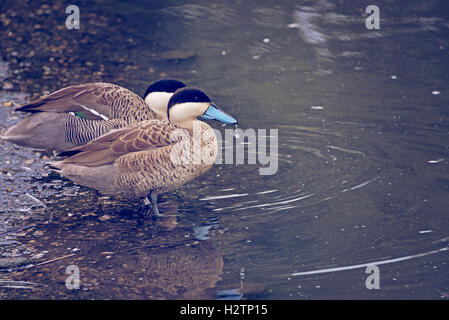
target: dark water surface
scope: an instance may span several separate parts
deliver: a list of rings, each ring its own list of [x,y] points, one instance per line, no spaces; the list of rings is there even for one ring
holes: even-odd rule
[[[273,175],[259,175],[260,164],[215,165],[207,174],[175,192],[164,196],[162,208],[168,216],[155,224],[142,218],[139,203],[121,203],[48,173],[43,167],[48,155],[1,142],[0,169],[0,263],[0,298],[108,298],[311,299],[447,299],[449,295],[449,196],[448,146],[449,38],[449,5],[444,1],[380,1],[380,30],[368,30],[365,26],[365,5],[357,1],[122,1],[114,0],[80,7],[82,29],[83,13],[91,11],[120,15],[130,35],[140,40],[143,59],[119,82],[141,94],[150,82],[162,75],[179,77],[188,84],[203,88],[216,102],[238,118],[241,129],[279,129],[278,171]],[[76,265],[80,272],[80,290],[66,289],[66,267]],[[378,265],[380,289],[367,289],[368,265]],[[2,107],[0,113],[2,129],[24,116]],[[2,91],[0,102],[24,102],[26,94]],[[0,66],[0,78],[9,71],[6,60]],[[103,38],[111,36],[105,26]]]

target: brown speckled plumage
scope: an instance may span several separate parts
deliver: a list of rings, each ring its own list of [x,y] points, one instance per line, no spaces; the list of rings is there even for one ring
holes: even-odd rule
[[[105,119],[86,110],[86,107],[94,110],[110,119],[115,119],[119,118],[125,120],[130,124],[144,120],[153,119],[159,119],[160,117],[148,107],[141,97],[130,90],[114,84],[108,83],[98,82],[71,86],[56,91],[44,97],[16,109],[17,111],[34,112],[56,112],[60,113],[81,112],[85,115],[85,119],[92,120],[105,120]]]
[[[20,111],[33,113],[20,121],[5,132],[1,139],[10,141],[19,145],[40,149],[62,151],[82,145],[112,130],[135,124],[144,120],[155,119],[164,120],[162,116],[151,110],[144,100],[132,91],[114,84],[99,82],[70,86],[54,92],[42,98],[15,109]]]
[[[63,154],[70,156],[62,161],[50,163],[51,167],[56,170],[63,176],[78,184],[98,190],[103,193],[126,199],[145,197],[152,189],[158,193],[165,192],[189,182],[209,169],[213,164],[217,155],[217,140],[213,129],[206,123],[196,120],[192,130],[184,129],[165,121],[148,120],[133,126],[127,127],[113,131],[83,146],[70,150]]]

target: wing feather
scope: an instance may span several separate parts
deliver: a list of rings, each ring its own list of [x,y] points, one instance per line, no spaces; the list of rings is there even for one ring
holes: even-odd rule
[[[70,86],[56,91],[42,98],[29,103],[17,108],[16,111],[21,111],[34,113],[35,112],[82,113],[84,118],[91,120],[106,120],[115,117],[114,112],[115,108],[129,105],[131,102],[137,104],[141,108],[145,108],[145,102],[135,93],[127,89],[114,84],[106,83],[89,83],[78,85]]]
[[[120,157],[124,155],[136,152],[153,150],[175,144],[182,139],[187,138],[189,134],[187,130],[175,126],[169,123],[156,120],[149,120],[141,122],[137,125],[116,130],[102,136],[80,147],[74,148],[60,154],[62,156],[70,156],[62,161],[69,163],[92,167],[114,163]]]

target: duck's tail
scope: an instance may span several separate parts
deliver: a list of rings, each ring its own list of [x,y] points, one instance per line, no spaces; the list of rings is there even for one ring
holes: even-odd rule
[[[64,161],[51,161],[46,163],[45,164],[45,168],[52,170],[52,171],[60,173],[62,169],[62,162]]]

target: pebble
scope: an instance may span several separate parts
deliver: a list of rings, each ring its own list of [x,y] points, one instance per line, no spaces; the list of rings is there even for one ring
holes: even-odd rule
[[[41,258],[46,254],[42,252],[40,253],[38,253],[32,256],[31,258],[34,259],[39,259]]]
[[[106,221],[112,219],[112,216],[106,214],[102,216],[98,218],[98,219],[102,221]]]
[[[34,232],[33,235],[37,236],[41,236],[45,233],[41,230],[38,230]]]
[[[34,159],[28,159],[24,161],[24,164],[27,165],[31,165],[34,161]]]
[[[5,90],[9,90],[13,89],[13,84],[11,82],[7,81],[5,81],[4,83],[3,81],[2,89]]]

